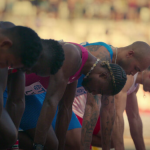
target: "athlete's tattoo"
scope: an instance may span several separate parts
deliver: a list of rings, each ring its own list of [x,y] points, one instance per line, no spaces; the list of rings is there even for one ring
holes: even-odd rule
[[[98,118],[99,112],[96,112],[92,114],[90,120],[85,120],[87,121],[83,122],[82,129],[82,134],[85,136],[83,137],[85,138],[81,139],[81,143],[85,150],[88,149],[89,149],[91,143],[93,131]]]
[[[104,46],[96,45],[90,45],[92,46],[87,46],[85,47],[87,50],[91,52],[91,54],[98,58],[102,61],[109,61],[110,62],[111,61],[110,56],[110,54],[107,49],[101,48]]]
[[[87,117],[91,116],[90,108],[86,108],[87,112],[86,110],[86,115]]]
[[[100,45],[92,45],[85,47],[90,51],[98,51],[98,49],[102,46]]]
[[[86,150],[89,149],[91,144],[93,131],[97,121],[99,114],[100,101],[101,95],[96,95],[94,96],[88,93],[89,94],[87,100],[88,100],[87,102],[88,104],[89,100],[90,100],[95,104],[90,106],[92,107],[86,107],[85,112],[85,113],[82,126],[82,137],[81,141],[82,149]]]
[[[103,95],[102,98],[101,114],[101,128],[102,132],[101,130],[102,136],[102,148],[106,149],[110,148],[110,142],[112,130],[114,122],[114,96],[109,96]]]
[[[109,100],[108,96],[104,95],[102,97],[102,102],[105,106],[109,105]]]

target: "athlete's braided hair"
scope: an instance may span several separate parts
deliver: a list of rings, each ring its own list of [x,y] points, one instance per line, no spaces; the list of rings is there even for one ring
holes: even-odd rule
[[[111,78],[113,89],[113,95],[115,95],[121,91],[125,84],[127,79],[125,71],[118,65],[116,64],[111,64],[107,61],[102,61],[102,66],[107,68],[109,70]]]

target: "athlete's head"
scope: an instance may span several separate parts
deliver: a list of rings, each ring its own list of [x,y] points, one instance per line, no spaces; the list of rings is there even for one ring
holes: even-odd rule
[[[33,67],[31,71],[41,76],[46,76],[50,74],[54,74],[57,73],[58,70],[62,67],[64,59],[65,59],[64,52],[62,46],[58,43],[60,42],[51,39],[47,40],[43,40],[45,39],[41,40],[42,42],[43,50],[40,57],[39,58],[37,62]]]
[[[99,94],[114,95],[120,92],[121,90],[124,86],[126,82],[127,78],[125,72],[119,65],[113,64],[108,64],[110,63],[104,61],[100,62],[99,62],[95,68],[89,75],[88,77],[83,80],[82,84],[87,91],[95,95],[95,94]]]
[[[41,41],[37,34],[31,29],[26,27],[20,26],[15,26],[11,27],[11,25],[7,24],[9,26],[5,28],[3,28],[4,24],[0,26],[0,68],[10,67],[17,68],[24,67],[28,68],[32,67],[37,60],[42,50],[42,46]]]
[[[142,82],[144,91],[149,91],[150,93],[150,65],[146,70],[141,73]]]
[[[138,72],[140,72],[146,69],[150,64],[150,47],[147,43],[139,41],[138,42],[134,42],[134,43],[126,47],[120,48],[120,59],[118,60],[118,64],[124,69],[127,74],[131,74],[133,75]]]

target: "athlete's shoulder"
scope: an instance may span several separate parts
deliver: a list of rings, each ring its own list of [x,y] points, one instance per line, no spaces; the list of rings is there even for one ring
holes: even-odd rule
[[[65,60],[69,60],[68,59],[73,61],[75,59],[81,58],[81,47],[78,47],[78,44],[74,43],[66,42],[63,44],[63,49],[65,53]]]
[[[63,43],[63,47],[65,55],[65,59],[63,63],[62,70],[64,74],[65,77],[69,77],[75,74],[79,68],[80,65],[81,67],[82,61],[82,53],[81,48],[76,45],[73,43]]]

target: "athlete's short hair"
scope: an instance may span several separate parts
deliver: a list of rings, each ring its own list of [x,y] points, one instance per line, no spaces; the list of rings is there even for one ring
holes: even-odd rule
[[[126,73],[125,72],[119,65],[110,63],[106,61],[102,61],[102,66],[103,66],[108,69],[110,73],[111,81],[113,89],[113,95],[115,95],[119,93],[121,91],[125,84],[127,79]]]
[[[62,67],[63,63],[63,62],[65,59],[64,51],[62,47],[59,43],[59,42],[52,39],[46,40],[47,39],[42,39],[42,43],[45,45],[47,45],[46,48],[47,52],[48,50],[51,56],[49,57],[51,57],[50,66],[51,70],[50,68],[50,73],[53,74],[57,73],[58,70]]]
[[[24,66],[25,67],[29,68],[33,66],[37,60],[42,50],[42,47],[41,40],[37,34],[36,32],[31,29],[27,27],[19,26],[15,26],[15,27],[3,29],[2,32],[2,34],[4,34],[10,38],[12,40],[13,44],[9,51],[17,57],[20,57],[21,59],[21,61]]]

